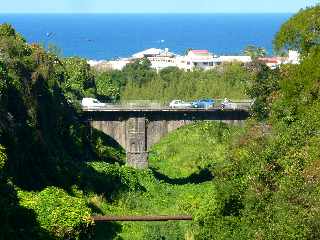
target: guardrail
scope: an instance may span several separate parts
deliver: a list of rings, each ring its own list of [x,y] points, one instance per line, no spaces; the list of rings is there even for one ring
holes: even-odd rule
[[[138,101],[134,101],[132,102],[126,102],[110,103],[106,103],[105,107],[103,108],[125,108],[129,109],[138,108],[148,108],[157,109],[168,108],[168,105],[164,104],[165,103],[156,102]]]

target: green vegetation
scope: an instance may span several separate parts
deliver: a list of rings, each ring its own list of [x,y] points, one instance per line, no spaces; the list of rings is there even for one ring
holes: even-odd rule
[[[74,236],[79,236],[75,239],[80,239],[82,234],[86,238],[92,238],[92,230],[91,230],[93,223],[91,219],[91,212],[87,205],[86,201],[81,192],[77,191],[78,192],[73,191],[72,193],[79,196],[71,196],[61,189],[54,187],[49,187],[38,193],[35,193],[19,191],[18,194],[21,206],[34,210],[37,216],[37,220],[43,228],[58,238],[63,239],[67,239],[74,238]]]
[[[121,163],[123,159],[123,151],[109,138],[96,131],[89,135],[89,129],[79,121],[79,116],[77,112],[77,102],[73,105],[70,100],[78,100],[88,94],[96,95],[96,90],[93,73],[83,59],[60,59],[52,53],[48,53],[39,46],[26,44],[25,40],[9,25],[5,24],[0,26],[0,144],[6,148],[0,147],[0,201],[1,205],[0,216],[0,239],[92,239],[92,230],[93,224],[90,218],[91,210],[84,195],[90,191],[105,191],[105,196],[110,196],[120,190],[125,191],[127,183],[120,182],[118,176],[109,176],[104,178],[105,185],[103,189],[97,184],[92,183],[87,179],[98,178],[99,173],[85,163],[92,160]]]
[[[70,101],[76,102],[76,100],[80,100],[84,97],[93,97],[96,95],[97,91],[94,80],[94,76],[90,70],[90,67],[84,59],[76,58],[69,58],[62,60],[61,65],[63,68],[61,75],[63,74],[64,80],[61,85],[61,87],[64,92],[65,97]]]
[[[197,70],[192,72],[186,72],[174,67],[163,69],[159,74],[155,74],[151,69],[145,71],[150,72],[148,79],[140,82],[133,79],[129,79],[122,92],[122,100],[154,100],[163,102],[167,102],[175,99],[192,100],[205,97],[212,98],[220,98],[246,99],[245,90],[246,85],[254,76],[239,64],[235,63],[222,66],[216,70],[206,71]]]
[[[266,49],[259,47],[257,47],[253,45],[251,45],[247,46],[243,51],[243,54],[247,56],[251,56],[251,58],[255,60],[256,59],[260,57],[264,57],[268,54],[267,53]]]
[[[193,100],[204,97],[221,99],[226,97],[236,99],[247,99],[248,97],[245,93],[245,89],[255,76],[255,71],[250,71],[244,66],[238,63],[227,64],[223,65],[216,69],[209,71],[204,71],[197,69],[192,72],[186,72],[175,67],[169,67],[162,70],[158,73],[152,68],[149,59],[140,59],[130,64],[126,65],[122,71],[115,70],[95,73],[96,77],[95,80],[97,91],[99,98],[108,101],[112,101],[149,100],[163,103],[167,103],[174,99]],[[108,98],[101,97],[100,95],[108,96]]]
[[[319,162],[319,110],[320,103],[319,80],[319,66],[320,59],[319,48],[314,46],[299,66],[284,66],[272,73],[264,74],[256,79],[250,92],[251,96],[263,95],[257,103],[259,106],[254,108],[257,116],[265,116],[265,123],[250,122],[244,135],[234,139],[234,143],[230,147],[230,153],[223,165],[218,167],[214,170],[217,193],[211,197],[216,200],[207,199],[207,206],[203,212],[199,212],[197,219],[199,230],[196,235],[196,239],[319,239],[320,235],[319,206],[320,207],[318,166]],[[311,11],[311,9],[307,9],[302,15]],[[317,6],[313,11],[319,11]],[[255,85],[261,86],[260,90]]]
[[[101,73],[96,73],[96,77],[95,80],[97,91],[98,97],[104,101],[110,101],[119,100],[120,96],[120,84],[119,84],[114,80],[112,78],[112,74],[111,74],[107,72],[103,72]]]
[[[282,26],[276,36],[274,42],[274,46],[276,51],[281,52],[285,51],[289,49],[298,51],[304,55],[308,54],[314,46],[319,46],[320,42],[319,36],[320,32],[320,19],[319,17],[320,7],[318,4],[317,6],[308,8],[300,11],[284,24]]]
[[[138,192],[136,188],[131,188],[133,191],[121,194],[111,203],[106,203],[104,199],[94,196],[89,200],[93,204],[106,215],[152,215],[157,214],[161,215],[188,214],[195,215],[197,211],[201,208],[203,200],[210,197],[215,194],[214,176],[212,174],[215,165],[222,163],[225,159],[229,143],[233,137],[240,134],[242,129],[238,127],[230,127],[221,123],[215,123],[203,122],[190,125],[182,128],[164,138],[164,140],[153,148],[151,152],[150,163],[150,169],[142,172],[132,172],[128,180],[132,181],[135,179],[142,187]],[[122,223],[122,232],[118,235],[124,239],[193,239],[195,230],[193,222],[142,223],[144,222],[134,223]],[[97,171],[105,173],[106,164],[102,163],[96,164],[95,162],[94,167]],[[105,233],[102,226],[96,230],[98,231],[97,239],[104,239]]]
[[[212,197],[218,197],[215,204],[211,206],[210,199],[204,214],[200,212],[198,218],[199,230],[197,238],[204,239],[318,239],[320,235],[320,228],[318,214],[320,201],[318,176],[320,115],[318,110],[320,105],[318,82],[319,76],[318,66],[320,59],[319,51],[315,51],[299,65],[283,67],[280,74],[279,83],[279,89],[269,93],[273,98],[269,104],[271,109],[267,124],[252,123],[248,128],[245,134],[238,139],[231,147],[229,156],[223,166],[215,169],[216,178],[217,194]]]
[[[0,25],[0,239],[175,239],[320,239],[320,233],[320,154],[319,150],[320,134],[320,50],[316,33],[317,27],[303,17],[311,14],[317,25],[319,6],[299,12],[283,26],[275,41],[279,48],[297,47],[306,53],[300,65],[285,65],[274,71],[257,62],[244,67],[237,64],[226,65],[213,71],[183,72],[175,68],[164,69],[158,74],[150,69],[150,62],[144,59],[127,66],[124,70],[101,73],[92,72],[84,60],[77,58],[61,58],[37,45],[29,45],[9,24]],[[77,103],[83,96],[91,96],[112,101],[116,100],[145,99],[167,101],[173,98],[190,99],[205,97],[254,98],[253,117],[242,126],[235,126],[218,123],[201,122],[186,126],[170,134],[150,151],[150,170],[139,171],[123,166],[125,155],[120,146],[107,136],[82,124]],[[93,224],[91,214],[129,215],[162,214],[190,214],[195,217],[193,222],[139,223],[117,223]],[[297,35],[285,30],[288,26],[295,31],[300,30]]]
[[[272,93],[276,92],[280,88],[279,84],[279,80],[280,74],[279,69],[272,70],[265,65],[258,62],[253,62],[250,67],[257,73],[255,79],[248,84],[246,91],[249,97],[254,100],[254,104],[252,108],[252,113],[256,119],[262,121],[268,118],[270,113],[271,103],[273,101],[273,97]]]

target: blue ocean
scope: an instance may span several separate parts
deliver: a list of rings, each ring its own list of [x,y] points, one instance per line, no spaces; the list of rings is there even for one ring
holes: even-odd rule
[[[63,56],[78,56],[96,60],[111,59],[130,56],[134,53],[151,47],[160,48],[167,48],[176,53],[183,54],[188,48],[199,49],[207,49],[217,55],[228,54],[239,54],[248,44],[266,48],[269,54],[272,54],[272,40],[282,24],[291,17],[291,14],[170,14],[0,14],[0,23],[6,22],[12,24],[18,32],[22,33],[29,43],[40,43],[46,46],[50,43],[56,45],[61,51]]]

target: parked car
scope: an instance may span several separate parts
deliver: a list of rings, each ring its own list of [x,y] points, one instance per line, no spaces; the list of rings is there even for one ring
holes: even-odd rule
[[[92,98],[83,98],[81,102],[82,107],[95,107],[97,108],[106,106],[106,104],[99,101],[99,100]]]
[[[202,99],[192,102],[192,107],[197,108],[206,108],[204,109],[212,108],[214,106],[215,102],[215,100],[211,99]]]
[[[237,104],[232,102],[230,99],[225,98],[223,102],[220,104],[220,108],[223,109],[227,109],[236,110],[237,108]]]
[[[174,100],[170,102],[169,107],[172,108],[191,108],[192,106],[192,104],[191,103],[180,100]]]

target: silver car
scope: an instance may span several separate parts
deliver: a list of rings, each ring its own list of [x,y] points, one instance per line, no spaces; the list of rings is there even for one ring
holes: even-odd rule
[[[221,103],[220,108],[223,109],[227,109],[236,110],[238,106],[236,105],[238,104],[234,103],[230,100],[226,98],[225,98],[223,102]]]

